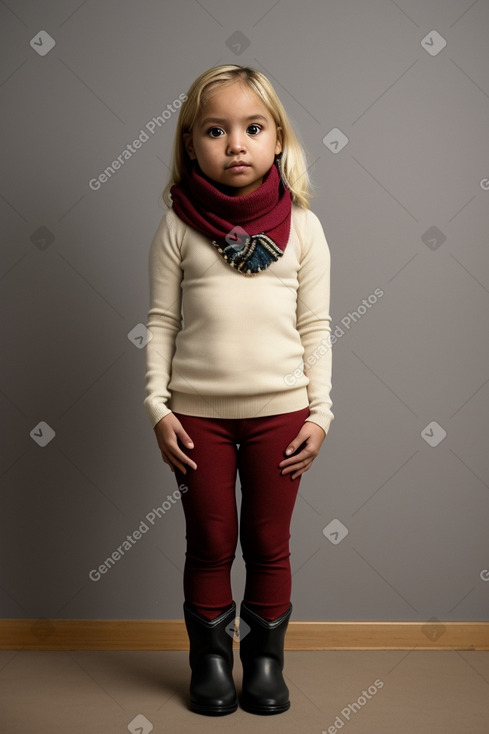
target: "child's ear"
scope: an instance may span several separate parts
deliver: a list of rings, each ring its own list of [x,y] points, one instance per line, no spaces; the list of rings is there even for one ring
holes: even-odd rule
[[[277,140],[275,148],[275,155],[279,155],[282,151],[283,141],[282,128],[279,126],[277,126]]]
[[[184,133],[183,136],[184,143],[186,150],[188,154],[191,159],[195,159],[196,157],[195,151],[193,145],[193,137],[192,133]]]

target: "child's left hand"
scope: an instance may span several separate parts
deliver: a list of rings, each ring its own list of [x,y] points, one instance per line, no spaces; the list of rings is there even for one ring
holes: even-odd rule
[[[300,476],[311,467],[313,461],[319,453],[320,448],[326,436],[325,431],[317,424],[311,421],[306,421],[295,438],[288,445],[285,450],[292,449],[288,458],[284,459],[279,463],[279,467],[283,475],[294,472],[291,478],[295,479]],[[299,453],[295,454],[292,453],[300,448],[303,448]]]

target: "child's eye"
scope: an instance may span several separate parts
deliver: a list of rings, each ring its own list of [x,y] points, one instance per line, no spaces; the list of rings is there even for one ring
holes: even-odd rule
[[[255,133],[251,133],[254,135],[256,135],[261,129],[261,127],[259,125],[255,124],[251,124],[248,128],[249,131],[252,128],[254,128],[258,131]]]
[[[215,136],[211,134],[214,131],[221,131],[222,133],[222,129],[217,127],[212,127],[207,131],[209,135],[210,133],[211,135],[211,137],[219,137],[219,135]]]

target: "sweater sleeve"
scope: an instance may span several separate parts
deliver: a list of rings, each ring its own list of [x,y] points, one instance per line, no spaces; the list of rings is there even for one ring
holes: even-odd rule
[[[307,386],[310,414],[307,420],[318,424],[327,434],[334,416],[331,410],[332,402],[330,395],[332,384],[332,360],[330,298],[330,276],[331,260],[330,251],[319,219],[311,210],[304,210],[304,225],[299,234],[302,244],[302,258],[298,276],[299,284],[297,300],[297,328],[304,348],[303,369],[310,382]]]
[[[173,211],[169,209],[163,217],[156,231],[150,247],[149,257],[150,307],[148,314],[147,327],[151,335],[146,347],[146,374],[144,407],[153,427],[171,411],[168,405],[171,395],[168,385],[171,378],[171,366],[174,353],[176,337],[181,327],[181,284],[182,276],[180,244],[177,235],[178,229]]]

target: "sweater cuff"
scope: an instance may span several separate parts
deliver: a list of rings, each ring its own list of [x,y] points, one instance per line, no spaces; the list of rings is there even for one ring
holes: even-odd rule
[[[151,403],[147,402],[149,403],[145,403],[146,412],[153,428],[154,428],[159,421],[167,415],[172,412],[164,403]]]
[[[328,416],[318,415],[312,413],[306,418],[305,422],[309,421],[314,423],[320,426],[324,430],[326,435],[327,435],[332,422],[334,419],[334,415],[330,412]]]

